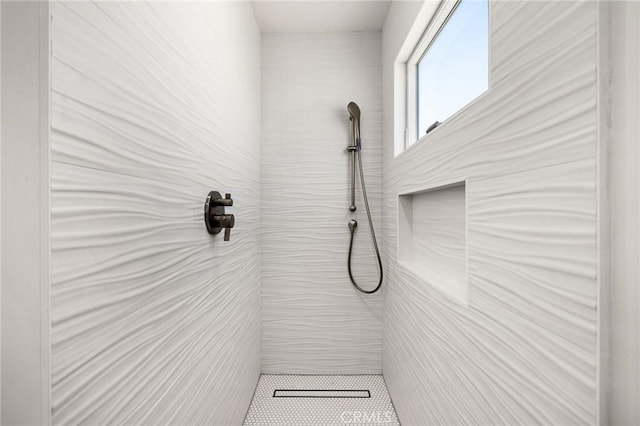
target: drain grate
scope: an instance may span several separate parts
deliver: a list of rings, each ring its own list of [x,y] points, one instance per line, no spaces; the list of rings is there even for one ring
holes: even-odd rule
[[[371,398],[370,390],[329,389],[276,389],[273,393],[273,398]]]

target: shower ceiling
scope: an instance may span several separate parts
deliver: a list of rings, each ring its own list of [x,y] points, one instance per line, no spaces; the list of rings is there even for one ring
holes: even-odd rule
[[[391,2],[387,0],[375,1],[292,1],[254,0],[252,3],[256,19],[262,32],[330,32],[353,31],[381,31]]]

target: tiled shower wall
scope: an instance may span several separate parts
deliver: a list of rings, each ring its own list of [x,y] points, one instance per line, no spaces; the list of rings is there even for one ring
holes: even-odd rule
[[[594,424],[598,422],[598,338],[597,187],[598,115],[597,78],[598,4],[594,2],[495,2],[490,2],[491,82],[488,92],[461,113],[444,122],[424,140],[394,158],[394,141],[403,136],[402,120],[394,122],[394,74],[396,58],[406,32],[416,16],[415,3],[393,2],[383,36],[384,86],[384,237],[389,274],[384,313],[384,374],[399,416],[405,424]],[[467,265],[468,301],[463,302],[440,290],[437,284],[416,276],[398,262],[397,194],[428,187],[466,177]]]
[[[262,139],[261,206],[262,246],[262,367],[264,373],[381,373],[381,294],[367,295],[357,292],[350,283],[347,271],[349,204],[349,155],[344,151],[349,141],[349,122],[346,107],[351,100],[358,103],[362,111],[363,160],[372,212],[379,237],[381,226],[381,86],[380,33],[297,34],[262,34]],[[355,274],[363,287],[373,288],[377,283],[377,269],[362,199],[358,192],[356,218],[359,222],[353,262]]]
[[[52,407],[54,424],[241,424],[260,373],[259,133],[260,119],[260,35],[249,3],[126,3],[53,2],[52,7],[52,298]],[[228,243],[207,233],[203,221],[203,205],[209,189],[233,193],[236,224]]]

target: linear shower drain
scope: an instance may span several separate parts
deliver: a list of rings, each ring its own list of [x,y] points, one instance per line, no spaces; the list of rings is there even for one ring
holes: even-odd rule
[[[276,389],[273,393],[273,398],[371,398],[370,390],[359,390],[337,389]]]

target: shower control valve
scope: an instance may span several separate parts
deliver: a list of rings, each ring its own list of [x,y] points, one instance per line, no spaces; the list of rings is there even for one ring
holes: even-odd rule
[[[229,241],[230,237],[230,230],[235,226],[235,219],[233,214],[225,214],[225,207],[233,206],[233,200],[230,193],[225,194],[225,198],[224,199],[218,191],[210,191],[205,202],[204,215],[205,222],[208,232],[213,235],[225,230],[224,237],[224,241]]]

